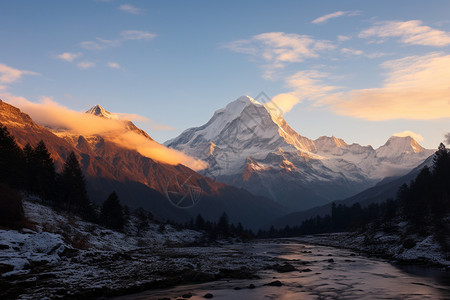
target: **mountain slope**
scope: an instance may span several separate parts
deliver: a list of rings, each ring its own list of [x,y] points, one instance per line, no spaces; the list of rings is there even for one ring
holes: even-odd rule
[[[340,204],[350,206],[356,203],[360,203],[363,207],[373,203],[380,203],[385,201],[390,198],[394,199],[400,186],[404,184],[408,184],[417,177],[421,170],[425,166],[432,167],[433,163],[433,155],[429,157],[422,163],[407,174],[378,184],[351,197],[345,199],[334,201],[332,201],[338,205]],[[303,220],[317,216],[317,215],[324,216],[331,213],[331,208],[332,204],[328,202],[328,204],[303,211],[291,213],[270,222],[266,224],[265,228],[270,228],[272,225],[277,228],[283,228],[287,225],[292,226],[300,225]]]
[[[244,226],[256,228],[269,218],[282,215],[285,211],[282,207],[263,197],[258,197],[237,188],[216,181],[200,174],[183,165],[171,165],[158,162],[142,155],[135,150],[123,148],[108,137],[98,135],[88,136],[79,135],[72,132],[53,131],[37,124],[26,114],[14,107],[0,100],[0,122],[6,125],[11,133],[22,148],[28,142],[34,146],[42,139],[46,144],[56,163],[59,171],[71,150],[75,152],[81,164],[87,180],[87,186],[90,198],[97,202],[102,202],[114,189],[123,203],[135,207],[140,206],[163,218],[169,218],[183,223],[200,212],[206,219],[214,220],[224,211],[229,215],[230,221],[235,222],[241,221]],[[168,190],[179,188],[174,181],[179,175],[189,179],[189,183],[201,189],[198,205],[188,209],[175,207],[166,197]],[[124,121],[124,126],[128,126],[128,121]],[[264,205],[255,205],[260,202]],[[132,126],[127,129],[134,130]]]
[[[208,162],[210,167],[201,173],[236,186],[244,188],[258,195],[265,195],[293,210],[302,210],[326,203],[335,199],[344,198],[368,188],[385,177],[404,174],[428,157],[434,151],[424,149],[410,137],[391,137],[385,145],[376,150],[370,146],[350,145],[335,137],[321,137],[314,141],[295,132],[282,117],[264,105],[247,96],[243,96],[230,103],[224,108],[216,111],[211,119],[202,126],[188,129],[174,139],[167,141],[165,145]]]

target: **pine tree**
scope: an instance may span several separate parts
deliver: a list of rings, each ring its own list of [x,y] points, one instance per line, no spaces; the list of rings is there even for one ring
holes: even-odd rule
[[[90,220],[94,218],[95,214],[91,204],[87,196],[87,194],[84,176],[79,163],[74,152],[71,152],[68,157],[64,165],[62,173],[59,180],[60,195],[62,199],[62,207],[70,211],[78,214],[85,218]]]
[[[195,225],[195,229],[198,230],[204,230],[205,228],[205,220],[203,218],[199,213],[196,218]]]
[[[124,225],[123,209],[121,205],[117,194],[114,192],[109,195],[109,196],[103,203],[101,210],[100,220],[102,224],[110,228],[118,230],[122,229]]]
[[[14,188],[22,189],[26,186],[24,176],[25,168],[25,163],[22,149],[18,146],[14,138],[7,129],[7,127],[0,123],[0,181],[9,185]]]
[[[53,160],[44,142],[41,140],[33,150],[29,144],[27,144],[24,149],[24,153],[28,174],[27,186],[29,191],[38,195],[47,200],[53,200],[55,185],[55,180],[56,174]]]
[[[225,235],[223,236],[228,236],[229,234],[229,221],[228,216],[224,211],[221,216],[219,220],[217,225],[217,229],[219,233]]]
[[[15,229],[23,227],[25,219],[23,207],[22,196],[18,191],[11,188],[4,183],[0,183],[0,226],[4,226]]]

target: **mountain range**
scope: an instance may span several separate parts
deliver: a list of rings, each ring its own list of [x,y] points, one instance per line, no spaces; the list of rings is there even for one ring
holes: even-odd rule
[[[204,176],[181,164],[176,165],[166,164],[144,156],[136,150],[127,148],[119,144],[108,135],[84,135],[59,128],[44,127],[34,122],[30,116],[24,113],[17,108],[0,100],[0,123],[5,125],[22,148],[29,142],[34,147],[41,139],[45,143],[55,162],[56,169],[60,171],[69,153],[73,151],[79,160],[86,178],[89,197],[96,203],[100,203],[105,200],[112,191],[116,191],[122,203],[131,207],[141,207],[153,213],[157,217],[184,223],[200,213],[206,219],[217,220],[223,212],[227,213],[231,221],[236,223],[240,221],[245,227],[256,228],[271,218],[283,215],[286,211],[283,207],[264,197],[254,195],[242,189],[218,182],[208,177]],[[123,120],[124,132],[134,132],[148,139],[153,141],[149,135],[134,125],[131,121]],[[115,119],[115,116],[99,106],[95,106],[87,112],[100,118]],[[185,196],[194,197],[198,202],[192,207],[179,206],[175,205]],[[180,192],[181,195],[172,194],[170,198],[166,196],[170,192]],[[194,189],[200,195],[190,195]]]
[[[79,159],[86,177],[89,197],[99,204],[113,191],[117,192],[122,202],[131,207],[143,207],[161,218],[184,222],[200,214],[207,219],[216,220],[225,211],[233,222],[241,222],[245,226],[256,228],[287,213],[310,209],[338,199],[345,199],[375,185],[386,177],[404,175],[433,154],[433,150],[425,149],[411,137],[391,136],[384,145],[378,148],[347,143],[340,138],[323,136],[313,140],[299,134],[288,125],[281,114],[247,96],[243,96],[214,113],[213,117],[203,126],[187,129],[177,137],[166,142],[165,146],[202,160],[207,163],[207,168],[197,172],[181,164],[169,164],[148,157],[139,151],[117,142],[117,135],[133,133],[150,142],[166,149],[133,123],[109,112],[98,104],[85,113],[113,122],[120,122],[121,131],[95,134],[83,134],[56,126],[42,126],[34,122],[31,117],[15,107],[0,101],[0,120],[15,137],[21,147],[28,143],[35,146],[42,138],[52,155],[57,169],[61,169],[69,153],[73,151]]]
[[[216,111],[210,120],[202,126],[188,129],[175,138],[163,143],[167,146],[208,162],[208,167],[200,173],[222,182],[243,188],[257,195],[266,196],[293,211],[303,210],[327,203],[333,200],[346,198],[371,187],[386,177],[403,175],[432,155],[435,150],[425,149],[411,137],[391,136],[384,145],[376,149],[371,146],[362,146],[356,143],[348,144],[340,138],[323,136],[315,140],[302,136],[290,127],[282,116],[268,105],[260,103],[248,96],[243,96]]]

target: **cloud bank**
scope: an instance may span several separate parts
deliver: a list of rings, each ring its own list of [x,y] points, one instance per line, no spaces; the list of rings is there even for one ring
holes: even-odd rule
[[[139,134],[126,129],[126,125],[121,119],[107,119],[84,113],[71,110],[55,102],[48,98],[44,98],[38,103],[31,102],[22,97],[16,97],[9,95],[1,95],[8,101],[28,114],[39,124],[81,135],[87,136],[94,135],[99,135],[117,144],[122,147],[138,151],[142,155],[163,163],[172,165],[183,164],[195,170],[201,170],[208,166],[205,162],[186,155],[180,152],[166,147]],[[128,115],[119,115],[119,117],[130,116]]]
[[[330,104],[331,109],[339,114],[375,121],[396,119],[427,120],[450,117],[450,56],[442,53],[431,53],[423,56],[412,56],[383,63],[382,67],[388,70],[382,87],[377,88],[353,90],[346,93],[335,94],[324,97],[324,103]]]

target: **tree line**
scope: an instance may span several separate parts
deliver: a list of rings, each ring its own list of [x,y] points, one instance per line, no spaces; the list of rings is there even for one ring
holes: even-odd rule
[[[224,211],[219,218],[217,222],[214,222],[209,220],[205,220],[199,213],[195,219],[192,218],[189,222],[182,225],[178,225],[183,228],[195,230],[200,231],[204,231],[207,235],[209,241],[214,241],[218,239],[231,238],[238,238],[243,241],[247,241],[251,239],[255,238],[255,234],[249,229],[245,229],[239,221],[237,224],[231,223],[227,214]]]
[[[0,225],[12,227],[21,227],[25,219],[24,216],[21,192],[39,196],[44,203],[58,209],[77,215],[86,220],[100,223],[112,228],[121,229],[124,223],[123,209],[115,192],[114,191],[104,202],[98,215],[94,205],[89,199],[87,194],[85,178],[78,160],[73,150],[67,157],[61,173],[56,172],[54,162],[46,145],[42,140],[35,147],[27,143],[23,149],[18,145],[15,139],[9,132],[6,126],[0,123]]]
[[[417,177],[408,184],[403,184],[398,191],[395,199],[388,199],[381,203],[373,203],[363,208],[358,202],[350,206],[332,204],[331,213],[324,216],[317,216],[306,220],[295,226],[289,226],[279,229],[272,227],[268,230],[260,230],[257,235],[261,238],[276,237],[289,237],[301,235],[350,231],[366,231],[369,226],[389,231],[393,221],[399,222],[404,221],[407,225],[407,232],[425,236],[433,234],[444,250],[450,250],[450,224],[449,220],[450,208],[450,151],[441,143],[433,158],[433,165],[431,169],[426,166],[421,170]]]

